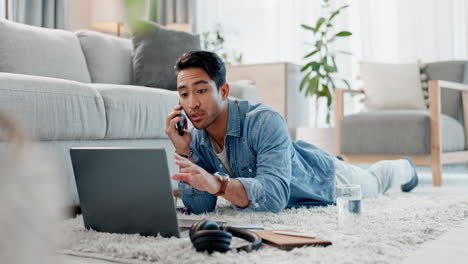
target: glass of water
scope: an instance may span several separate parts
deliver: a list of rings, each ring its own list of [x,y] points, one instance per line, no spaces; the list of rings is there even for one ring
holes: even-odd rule
[[[356,184],[345,184],[341,185],[336,185],[336,200],[338,212],[338,227],[341,232],[351,234],[355,233],[359,229],[361,222],[361,202],[362,198],[361,189],[360,185]]]

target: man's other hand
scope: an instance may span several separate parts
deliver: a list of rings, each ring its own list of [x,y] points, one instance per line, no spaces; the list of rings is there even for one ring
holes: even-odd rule
[[[220,181],[200,167],[193,163],[191,161],[176,154],[174,154],[175,162],[180,168],[180,172],[172,175],[172,179],[182,181],[201,191],[206,191],[212,194],[217,193],[220,189],[221,185]]]

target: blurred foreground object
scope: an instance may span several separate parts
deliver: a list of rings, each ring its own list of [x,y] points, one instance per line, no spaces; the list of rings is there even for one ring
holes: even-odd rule
[[[59,204],[61,197],[59,193],[59,183],[55,167],[45,159],[27,138],[18,128],[12,120],[4,114],[0,113],[0,132],[7,134],[8,146],[0,151],[0,257],[1,263],[53,263],[53,256],[55,248],[56,234],[53,228],[57,226],[60,215]]]

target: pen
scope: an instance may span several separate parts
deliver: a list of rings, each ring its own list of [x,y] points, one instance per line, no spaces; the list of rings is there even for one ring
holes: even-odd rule
[[[271,231],[274,232],[272,233],[285,235],[299,237],[313,238],[317,237],[313,234],[307,233],[296,232],[288,231]]]

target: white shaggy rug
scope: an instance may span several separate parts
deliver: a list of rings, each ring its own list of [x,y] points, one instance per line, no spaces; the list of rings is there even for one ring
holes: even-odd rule
[[[358,235],[344,235],[337,232],[336,206],[311,208],[287,209],[278,214],[268,213],[241,213],[233,210],[226,205],[218,208],[216,212],[201,216],[188,216],[228,221],[231,223],[262,224],[268,229],[289,227],[317,234],[321,238],[333,241],[333,245],[325,248],[315,247],[297,248],[291,251],[282,251],[274,248],[264,247],[254,253],[243,253],[229,252],[225,254],[215,253],[211,255],[196,252],[188,238],[179,239],[175,238],[145,237],[137,235],[124,235],[101,233],[84,229],[81,216],[65,221],[61,227],[61,253],[79,256],[111,260],[122,263],[272,263],[400,263],[413,250],[426,241],[434,239],[443,233],[459,225],[468,215],[468,196],[454,195],[428,195],[413,193],[393,193],[374,199],[363,200],[362,229]]]

